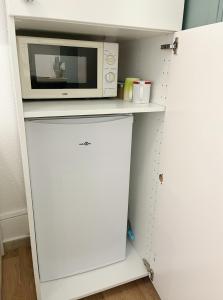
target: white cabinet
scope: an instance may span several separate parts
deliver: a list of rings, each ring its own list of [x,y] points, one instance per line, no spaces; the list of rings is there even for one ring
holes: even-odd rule
[[[83,105],[79,102],[64,102],[64,107],[60,104],[46,103],[22,103],[19,80],[14,27],[13,22],[9,21],[9,36],[12,47],[13,71],[16,88],[18,115],[29,217],[36,284],[39,300],[59,300],[78,299],[148,275],[149,273],[143,263],[143,258],[149,262],[155,273],[154,284],[163,300],[186,300],[190,298],[189,290],[196,300],[220,299],[222,294],[222,254],[223,250],[222,233],[223,222],[221,216],[223,191],[221,181],[223,175],[222,112],[223,111],[221,82],[223,77],[221,54],[223,50],[223,43],[222,39],[223,23],[171,34],[160,35],[155,31],[145,36],[145,32],[132,30],[131,41],[120,40],[120,78],[136,76],[153,81],[152,105],[145,107],[122,104],[119,100],[100,105],[98,101]],[[65,278],[44,283],[39,282],[38,266],[31,192],[24,125],[24,117],[34,117],[94,114],[114,114],[134,112],[133,140],[129,208],[129,217],[136,239],[128,245],[126,260],[108,267]],[[8,10],[13,15],[41,17],[50,17],[51,10],[40,10],[41,2],[35,1],[31,3],[8,1]],[[176,36],[180,40],[176,55],[170,50],[160,50],[161,44],[172,43]],[[104,23],[103,4],[100,12],[85,17],[90,22]],[[122,24],[131,20],[131,27],[137,21],[143,26],[145,19],[135,20],[133,14],[128,14],[123,18],[124,9],[120,8],[122,15]],[[56,3],[53,14],[59,19],[59,9],[63,5]],[[63,17],[67,20],[77,13],[66,10]],[[116,24],[119,24],[120,16],[117,12]],[[158,7],[162,2],[154,2],[153,5]],[[167,105],[166,113],[164,108],[158,105]],[[107,23],[111,19],[108,14]],[[60,17],[62,28],[64,23]]]
[[[74,1],[68,0],[59,1],[49,0],[35,0],[31,1],[19,0],[6,0],[7,11],[9,15],[18,17],[41,18],[56,20],[62,20],[78,22],[83,22],[101,24],[112,26],[125,26],[133,28],[139,28],[175,31],[181,29],[183,12],[184,0],[171,0],[167,1],[163,0],[141,0],[137,1],[131,0],[77,0]]]
[[[167,109],[164,127],[164,137],[161,155],[161,171],[164,175],[164,180],[160,188],[158,196],[158,204],[156,210],[156,224],[154,232],[154,247],[155,261],[154,265],[155,277],[154,283],[162,300],[183,300],[194,299],[199,300],[220,299],[223,294],[222,280],[223,276],[223,238],[222,234],[223,222],[222,216],[223,206],[223,187],[222,183],[223,173],[223,140],[222,136],[223,124],[223,112],[222,89],[223,67],[222,57],[223,47],[223,23],[219,23],[176,33],[179,40],[178,55],[173,55],[170,70],[169,92]]]

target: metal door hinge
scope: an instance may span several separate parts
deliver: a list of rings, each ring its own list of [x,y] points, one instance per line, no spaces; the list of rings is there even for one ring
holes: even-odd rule
[[[145,258],[143,258],[143,262],[148,272],[148,273],[149,278],[152,282],[154,278],[154,272],[149,263]]]
[[[179,46],[179,41],[177,37],[176,37],[173,43],[174,44],[165,44],[161,45],[161,49],[164,50],[168,49],[172,49],[174,54],[177,54],[178,44]]]

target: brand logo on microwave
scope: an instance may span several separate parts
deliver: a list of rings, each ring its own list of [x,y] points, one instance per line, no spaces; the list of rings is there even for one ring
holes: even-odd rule
[[[87,141],[84,142],[79,144],[81,146],[87,146],[91,145],[91,143]]]

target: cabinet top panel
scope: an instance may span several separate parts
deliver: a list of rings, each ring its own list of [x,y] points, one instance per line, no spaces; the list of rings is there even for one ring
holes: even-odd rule
[[[15,27],[17,32],[23,34],[28,32],[29,35],[41,33],[49,36],[49,32],[53,36],[54,34],[68,36],[68,35],[73,36],[78,39],[86,39],[86,37],[95,40],[104,40],[109,41],[110,39],[113,43],[115,41],[128,40],[133,40],[141,38],[145,38],[172,32],[167,30],[160,30],[140,28],[132,28],[122,27],[107,25],[91,24],[85,23],[64,21],[60,20],[38,19],[25,18],[19,17],[15,17]]]
[[[41,101],[23,101],[24,118],[48,117],[63,116],[93,115],[108,114],[136,113],[151,112],[158,112],[165,111],[165,107],[160,105],[151,103],[149,104],[135,104],[131,102],[115,99],[111,100],[75,100]]]
[[[102,0],[77,0],[73,1],[67,0],[60,1],[46,0],[35,0],[31,1],[17,0],[6,0],[7,11],[8,15],[30,18],[35,18],[48,19],[53,21],[56,20],[87,23],[122,27],[141,28],[153,30],[161,30],[176,31],[181,29],[183,14],[184,0],[139,0],[137,1],[121,0],[106,1]]]

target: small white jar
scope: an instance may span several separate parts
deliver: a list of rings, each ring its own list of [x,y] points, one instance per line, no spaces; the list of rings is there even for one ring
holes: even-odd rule
[[[146,81],[135,80],[133,83],[133,102],[139,104],[148,104],[150,99],[151,81],[145,80]]]

